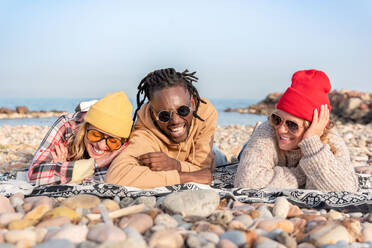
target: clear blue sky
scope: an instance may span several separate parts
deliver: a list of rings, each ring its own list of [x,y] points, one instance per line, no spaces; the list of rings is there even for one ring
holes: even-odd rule
[[[292,74],[299,69],[321,69],[329,75],[333,88],[339,89],[344,88],[372,92],[372,0],[346,1],[342,0],[286,1],[213,0],[163,1],[65,0],[16,0],[1,0],[0,7],[0,97],[100,97],[110,92],[124,89],[131,98],[135,97],[137,84],[149,72],[159,68],[173,67],[180,71],[187,69],[195,71],[200,79],[197,87],[202,95],[211,98],[250,98],[259,99],[274,91],[284,91],[289,85]]]

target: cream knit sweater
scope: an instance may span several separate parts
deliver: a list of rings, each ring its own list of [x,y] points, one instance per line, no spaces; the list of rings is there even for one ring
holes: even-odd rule
[[[234,183],[235,187],[260,188],[286,188],[293,189],[298,188],[315,189],[325,191],[345,191],[354,192],[358,190],[357,178],[353,168],[350,162],[349,152],[343,140],[333,128],[329,134],[329,140],[335,147],[337,151],[335,155],[331,152],[329,145],[323,144],[318,136],[315,136],[304,139],[299,143],[299,149],[287,151],[282,150],[278,147],[274,130],[267,121],[257,128],[252,135],[242,155],[236,174]]]

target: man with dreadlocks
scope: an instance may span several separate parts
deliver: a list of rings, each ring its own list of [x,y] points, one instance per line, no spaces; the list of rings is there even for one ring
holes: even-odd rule
[[[108,171],[105,181],[110,183],[141,188],[150,188],[190,182],[209,184],[212,180],[212,171],[215,166],[215,159],[212,150],[213,139],[217,118],[217,111],[209,101],[201,97],[193,84],[199,78],[186,70],[181,73],[172,68],[153,71],[149,74],[139,83],[137,97],[137,108],[134,115],[133,120],[138,116],[134,129],[130,137],[130,143],[127,147],[112,163]],[[146,104],[145,99],[149,100]]]

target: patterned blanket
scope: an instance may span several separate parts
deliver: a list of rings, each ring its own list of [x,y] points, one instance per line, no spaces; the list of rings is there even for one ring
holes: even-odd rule
[[[89,182],[80,184],[54,185],[47,185],[34,187],[26,182],[22,181],[16,179],[14,174],[6,173],[0,174],[0,196],[9,196],[17,192],[21,192],[28,196],[68,197],[79,194],[90,194],[106,198],[113,198],[116,196],[120,198],[124,198],[128,197],[135,198],[142,196],[152,196],[161,197],[173,192],[187,190],[213,189],[219,193],[221,198],[230,198],[242,202],[251,203],[255,202],[274,203],[277,197],[284,196],[293,204],[297,205],[302,208],[331,209],[348,212],[372,212],[372,175],[358,174],[360,191],[358,193],[340,192],[329,191],[325,192],[313,190],[307,190],[299,189],[295,190],[281,189],[259,189],[233,188],[233,182],[237,164],[232,164],[216,168],[214,175],[214,180],[211,186],[193,183],[189,183],[144,190],[136,188],[120,186],[110,184]]]

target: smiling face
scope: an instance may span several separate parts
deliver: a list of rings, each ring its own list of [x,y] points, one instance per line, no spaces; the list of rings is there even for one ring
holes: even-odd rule
[[[157,125],[161,132],[167,136],[172,142],[177,143],[183,142],[187,139],[191,125],[193,117],[192,113],[195,108],[195,104],[194,100],[183,86],[176,86],[173,87],[157,90],[153,93],[151,97],[152,119]],[[167,111],[172,112],[170,120],[168,122],[164,122],[160,121],[157,117],[158,113],[162,111]],[[190,113],[187,116],[183,117],[177,114],[177,110],[182,106],[189,106],[191,109]]]
[[[85,134],[84,137],[84,144],[86,148],[87,153],[89,154],[90,158],[97,159],[110,155],[113,151],[108,147],[106,143],[106,139],[103,139],[97,142],[93,142],[91,141],[87,138],[87,134]],[[90,124],[88,124],[87,129],[87,130],[91,130],[92,129],[97,130],[106,135],[105,136],[105,137],[112,136],[110,137],[115,137],[120,139],[120,137],[114,136],[101,130]]]
[[[298,148],[298,144],[302,141],[303,136],[306,130],[304,126],[304,120],[288,113],[280,110],[276,110],[274,113],[282,119],[282,122],[278,125],[272,125],[275,131],[278,144],[280,149],[285,150],[293,150]],[[291,132],[288,127],[286,123],[287,121],[291,121],[297,123],[299,129],[295,132]]]

